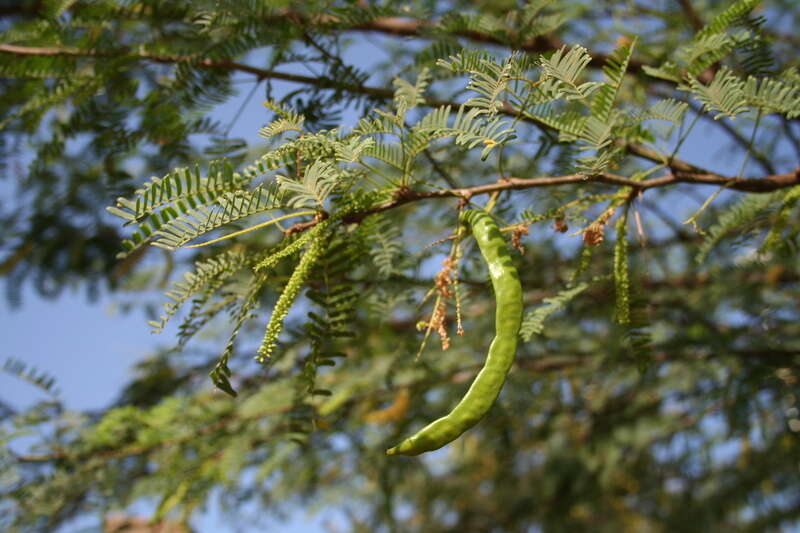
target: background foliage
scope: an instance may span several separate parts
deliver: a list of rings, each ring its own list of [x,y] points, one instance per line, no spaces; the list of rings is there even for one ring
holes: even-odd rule
[[[3,208],[0,268],[10,300],[18,302],[25,283],[54,298],[68,285],[125,291],[175,345],[141,364],[115,404],[102,412],[68,411],[55,395],[22,413],[2,407],[0,528],[13,531],[50,531],[78,516],[125,509],[137,501],[152,504],[153,520],[187,521],[217,496],[233,514],[252,504],[264,517],[300,505],[337,506],[352,531],[770,530],[796,527],[800,511],[798,377],[798,237],[800,80],[794,32],[800,12],[791,0],[437,2],[125,1],[30,1],[0,3],[0,159],[17,199]],[[385,457],[384,449],[454,406],[481,364],[493,329],[491,284],[470,241],[453,246],[458,207],[468,204],[490,208],[506,229],[521,277],[526,307],[521,348],[500,400],[485,420],[449,447],[418,458]],[[246,82],[252,91],[240,113],[265,113],[259,140],[230,138],[231,126],[208,119],[213,107],[232,98]],[[4,369],[50,392],[55,380],[21,361],[9,360]],[[368,45],[377,51],[370,65],[352,62],[353,50]],[[711,132],[702,151],[693,145],[700,129]],[[163,306],[152,294],[170,284]]]

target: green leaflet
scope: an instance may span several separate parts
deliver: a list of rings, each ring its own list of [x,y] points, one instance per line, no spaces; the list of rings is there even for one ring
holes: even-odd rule
[[[717,15],[702,29],[697,33],[696,38],[702,38],[722,32],[747,15],[761,3],[761,0],[738,0]]]
[[[4,362],[1,369],[6,373],[24,381],[36,387],[42,391],[52,396],[58,396],[59,392],[55,387],[56,378],[45,372],[39,370],[34,367],[29,365],[22,361],[14,358],[7,358]]]
[[[591,105],[592,116],[601,121],[607,121],[613,108],[615,99],[620,88],[636,43],[636,38],[631,43],[617,48],[609,57],[607,65],[603,66],[604,78],[604,82],[600,88],[595,92]]]
[[[704,105],[704,110],[717,112],[716,119],[726,116],[734,117],[749,110],[744,93],[744,82],[731,71],[723,67],[715,76],[713,81],[706,86],[694,77],[689,79],[689,86],[692,92]]]
[[[714,247],[735,230],[740,230],[757,222],[767,208],[774,204],[784,194],[783,190],[768,194],[749,195],[745,196],[725,209],[720,215],[717,222],[709,229],[707,237],[701,245],[696,257],[697,263],[703,263]]]
[[[330,161],[317,160],[306,169],[301,180],[296,180],[283,175],[277,175],[276,180],[280,189],[287,196],[286,203],[289,207],[295,208],[308,207],[322,209],[326,199],[333,191],[336,186],[342,181],[343,177],[336,165]]]
[[[542,79],[552,78],[558,80],[561,84],[559,88],[561,95],[568,100],[585,100],[602,85],[597,82],[589,82],[579,83],[579,78],[591,60],[591,57],[586,49],[580,45],[576,45],[568,51],[564,46],[547,58],[542,56],[539,61],[542,68]]]
[[[789,224],[790,215],[800,199],[800,186],[796,186],[784,192],[779,210],[760,248],[761,251],[779,250],[786,242],[783,237],[783,232]]]
[[[267,276],[263,272],[253,277],[249,284],[247,292],[242,299],[238,309],[235,315],[235,323],[222,354],[214,368],[208,373],[216,387],[234,397],[238,395],[231,383],[229,379],[232,373],[228,366],[228,362],[233,352],[238,335],[242,327],[253,315],[253,310],[258,304],[261,291],[267,280]]]
[[[164,304],[164,314],[156,321],[150,321],[149,324],[154,328],[154,332],[161,332],[169,320],[185,302],[210,285],[215,284],[211,291],[202,291],[211,293],[218,287],[215,283],[220,283],[234,274],[244,266],[249,258],[245,252],[236,248],[221,253],[208,259],[196,262],[194,271],[186,272],[182,281],[174,282],[172,288],[164,294],[172,301]]]
[[[217,199],[217,205],[208,207],[200,206],[188,214],[172,219],[158,229],[152,236],[152,244],[168,250],[174,250],[188,243],[196,238],[223,226],[250,216],[285,207],[287,203],[284,199],[284,195],[275,184],[265,186],[259,186],[252,190],[239,190],[221,194]]]
[[[589,283],[580,283],[572,287],[568,288],[561,291],[554,296],[544,299],[539,307],[529,311],[523,317],[520,329],[520,337],[527,342],[544,331],[544,322],[553,314],[564,308],[571,301],[583,292],[589,287]]]
[[[118,197],[115,206],[106,208],[110,213],[123,219],[126,224],[135,224],[139,229],[132,234],[131,239],[123,242],[127,252],[119,255],[124,256],[150,241],[152,235],[166,225],[169,229],[164,241],[170,243],[173,232],[180,234],[186,223],[174,221],[182,216],[192,221],[204,206],[212,204],[225,193],[238,190],[251,179],[247,173],[242,174],[234,172],[231,164],[224,161],[214,161],[209,164],[208,177],[202,177],[198,165],[192,170],[185,168],[177,168],[162,178],[153,177],[149,182],[135,192],[133,199]]]

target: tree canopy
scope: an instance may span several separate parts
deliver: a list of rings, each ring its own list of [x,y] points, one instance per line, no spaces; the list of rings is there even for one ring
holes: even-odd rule
[[[0,3],[0,161],[14,201],[1,210],[0,273],[12,302],[28,282],[51,298],[68,286],[117,291],[147,310],[168,347],[140,364],[114,404],[99,412],[70,411],[55,395],[21,412],[0,405],[0,528],[11,531],[52,531],[76,518],[150,504],[153,522],[187,523],[214,499],[235,515],[274,516],[300,505],[341,510],[351,531],[767,531],[800,524],[800,345],[798,268],[800,176],[800,74],[796,51],[800,10],[794,0],[707,0],[406,2],[225,0],[25,0]],[[386,456],[386,450],[454,407],[483,365],[495,328],[494,275],[458,219],[466,209],[485,209],[497,224],[521,283],[524,309],[514,364],[497,401],[480,423],[440,450],[413,457]],[[10,360],[4,368],[48,392],[55,379],[21,361]],[[263,127],[248,138],[233,138],[230,130],[242,114],[263,114]],[[230,121],[214,121],[213,110],[246,94]],[[153,301],[166,286],[166,303]]]

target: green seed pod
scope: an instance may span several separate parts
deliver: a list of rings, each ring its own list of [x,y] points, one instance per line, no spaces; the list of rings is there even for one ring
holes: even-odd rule
[[[418,432],[385,453],[389,454],[416,455],[440,448],[453,441],[483,418],[497,398],[515,357],[523,307],[521,286],[506,243],[495,222],[485,211],[471,210],[463,213],[462,220],[470,226],[483,256],[487,264],[496,299],[496,335],[490,346],[485,364],[463,398],[450,413],[424,427]]]

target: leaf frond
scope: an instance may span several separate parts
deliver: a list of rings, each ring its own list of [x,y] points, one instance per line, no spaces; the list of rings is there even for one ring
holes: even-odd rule
[[[591,108],[592,116],[601,121],[607,121],[611,113],[618,92],[621,86],[636,44],[635,37],[632,42],[616,49],[609,57],[607,63],[603,68],[604,76],[604,82],[595,92],[592,98]]]
[[[711,251],[716,246],[727,236],[735,231],[740,234],[745,233],[747,229],[757,224],[761,221],[766,209],[773,205],[781,196],[784,191],[779,191],[775,193],[745,196],[724,210],[720,215],[717,222],[708,230],[708,235],[701,245],[696,256],[696,260],[699,264],[704,262]]]
[[[170,250],[179,248],[192,240],[213,230],[246,217],[272,210],[284,208],[288,206],[284,199],[284,194],[275,183],[266,185],[260,185],[252,190],[238,190],[221,194],[217,199],[217,204],[209,207],[201,206],[185,215],[174,218],[159,228],[153,235],[153,245]]]
[[[568,100],[585,100],[602,85],[598,82],[589,82],[579,83],[578,79],[591,61],[591,57],[586,49],[580,45],[576,45],[568,51],[564,46],[549,57],[541,56],[539,61],[542,68],[542,81],[551,78],[558,80],[561,84],[559,90],[562,97]]]
[[[545,321],[553,314],[562,309],[571,301],[583,292],[589,287],[589,283],[580,283],[572,287],[560,291],[557,295],[543,299],[543,304],[536,308],[525,313],[522,322],[520,330],[520,337],[526,342],[530,341],[533,337],[541,334],[544,330]]]

